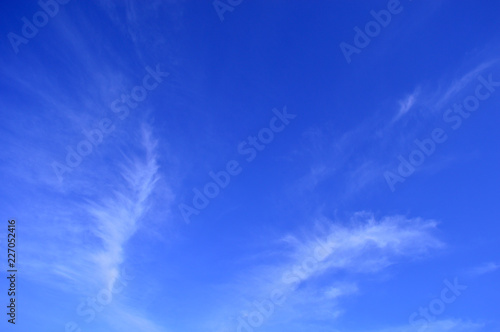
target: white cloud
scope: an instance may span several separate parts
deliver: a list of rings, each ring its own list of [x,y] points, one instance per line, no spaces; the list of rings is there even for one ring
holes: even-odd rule
[[[127,259],[126,247],[128,242],[143,225],[144,218],[152,203],[152,195],[160,176],[156,150],[157,142],[153,139],[151,130],[144,125],[140,132],[140,144],[129,142],[127,151],[134,151],[127,155],[122,154],[122,162],[116,163],[102,160],[107,166],[92,170],[97,173],[98,181],[82,177],[78,179],[83,191],[87,190],[86,194],[69,192],[60,196],[47,209],[51,211],[50,217],[41,213],[40,224],[34,224],[25,248],[27,253],[25,261],[29,278],[71,296],[69,302],[76,307],[79,299],[94,296],[103,290],[111,291],[120,274],[119,272]],[[148,327],[148,331],[163,331],[136,309],[124,306],[120,300],[113,301],[105,315],[98,315],[98,320],[103,319],[111,326],[118,324],[112,320],[120,321],[134,331],[141,327]],[[122,293],[117,299],[126,300],[126,296]],[[39,248],[46,248],[42,256]],[[93,323],[97,331],[99,323]]]
[[[403,99],[398,102],[399,104],[399,108],[398,112],[393,120],[393,122],[398,120],[398,119],[406,114],[415,104],[417,100],[417,98],[420,92],[418,88],[415,91],[407,96]]]
[[[339,284],[332,287],[326,289],[325,294],[326,297],[330,299],[336,299],[340,297],[348,295],[355,294],[358,292],[358,287],[356,284],[352,283],[345,283],[343,284]]]
[[[491,61],[487,61],[482,63],[457,79],[453,80],[448,86],[444,93],[440,92],[439,95],[439,99],[435,102],[435,106],[438,110],[443,107],[447,106],[446,104],[461,91],[465,88],[481,74],[482,72],[491,67],[499,61],[497,60],[493,60]]]
[[[93,232],[100,241],[103,249],[96,252],[92,255],[93,260],[105,275],[107,285],[111,289],[117,276],[118,266],[123,260],[123,247],[126,242],[136,231],[140,220],[147,209],[147,201],[158,179],[158,168],[155,151],[156,143],[152,139],[148,129],[142,128],[142,143],[146,153],[145,161],[137,160],[129,160],[128,165],[122,165],[122,176],[125,180],[125,185],[120,191],[115,190],[113,197],[103,199],[100,203],[89,202],[87,209],[93,221]]]
[[[380,329],[367,331],[365,332],[473,332],[480,331],[484,328],[484,324],[478,323],[474,323],[469,321],[465,321],[456,319],[448,319],[444,320],[441,320],[430,322],[424,327],[420,326],[416,326],[406,325],[394,327]]]
[[[472,268],[467,271],[467,274],[471,277],[477,277],[486,274],[494,272],[500,269],[500,264],[499,264],[492,262],[488,262]]]
[[[331,320],[344,312],[341,302],[343,298],[358,294],[360,289],[359,282],[361,274],[376,274],[393,264],[402,260],[406,261],[423,257],[430,251],[445,246],[433,234],[437,224],[435,221],[416,218],[411,219],[403,216],[389,216],[378,219],[371,213],[357,213],[346,223],[333,223],[327,220],[319,221],[315,229],[298,234],[284,236],[281,241],[282,246],[275,254],[282,263],[254,268],[246,272],[236,285],[227,286],[230,291],[227,301],[234,314],[227,314],[232,311],[224,308],[225,317],[220,319],[232,319],[253,310],[253,302],[269,299],[274,291],[282,291],[287,299],[284,306],[276,309],[281,312],[274,317],[279,321],[289,321],[298,317],[323,320]],[[241,309],[235,312],[236,307]]]
[[[314,257],[314,252],[318,247],[318,243],[331,248],[332,252],[321,262],[321,271],[332,269],[339,269],[357,272],[375,272],[389,265],[399,257],[404,256],[416,257],[426,252],[430,249],[440,247],[444,245],[432,235],[432,231],[436,227],[437,223],[431,220],[413,219],[408,219],[402,216],[390,216],[377,220],[371,213],[356,213],[347,225],[332,224],[318,226],[327,228],[327,232],[324,236],[309,237],[305,240],[295,239],[296,246],[293,254],[295,263],[303,261],[310,257]]]

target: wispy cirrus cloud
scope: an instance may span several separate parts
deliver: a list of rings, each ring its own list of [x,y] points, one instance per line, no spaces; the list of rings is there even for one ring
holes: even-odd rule
[[[142,127],[142,143],[145,153],[145,159],[129,159],[127,163],[121,165],[121,175],[125,181],[120,190],[115,189],[111,197],[107,197],[98,202],[89,201],[85,207],[93,221],[92,231],[100,243],[102,249],[92,254],[91,258],[104,274],[108,287],[112,288],[118,273],[118,265],[123,262],[123,248],[125,243],[136,231],[142,218],[148,207],[148,199],[158,180],[158,167],[155,150],[157,142],[152,138],[150,130]]]
[[[333,223],[328,220],[318,221],[314,229],[288,235],[279,240],[279,247],[272,256],[277,258],[277,262],[245,271],[245,277],[240,278],[238,283],[229,286],[231,295],[227,302],[232,310],[224,309],[222,317],[216,314],[217,324],[210,326],[220,326],[220,320],[224,319],[233,321],[250,318],[256,302],[265,302],[272,298],[274,293],[281,293],[285,304],[275,306],[276,317],[271,317],[274,325],[285,321],[292,322],[295,316],[315,320],[331,320],[343,313],[341,302],[343,298],[358,294],[362,288],[359,284],[361,275],[377,274],[405,258],[406,261],[425,257],[430,251],[441,248],[445,245],[434,235],[437,225],[436,221],[417,218],[408,218],[401,216],[389,216],[378,219],[371,213],[361,212],[355,214],[347,223]]]
[[[152,199],[157,183],[160,179],[157,149],[157,142],[150,127],[142,124],[138,131],[139,143],[127,141],[127,146],[117,153],[118,162],[108,163],[106,168],[96,169],[100,182],[94,182],[94,178],[80,180],[81,189],[95,188],[80,196],[74,197],[72,191],[67,192],[63,190],[59,199],[67,204],[68,211],[61,209],[58,202],[47,208],[53,210],[52,222],[55,231],[41,236],[31,236],[26,247],[27,256],[26,263],[29,278],[42,281],[48,287],[65,293],[76,301],[81,298],[94,297],[100,292],[106,291],[113,292],[115,284],[120,277],[121,267],[133,264],[128,262],[127,246],[131,238],[142,228],[148,225],[144,218],[154,203]],[[103,323],[109,326],[126,326],[119,329],[124,331],[147,327],[149,331],[165,331],[161,327],[149,319],[132,305],[126,303],[126,296],[122,295],[113,298],[122,298],[125,302],[115,301],[107,310],[106,315],[98,316],[100,324],[94,323],[93,327],[97,332]],[[37,256],[36,252],[49,243],[46,254]],[[68,321],[73,320],[83,324],[85,318],[65,317]],[[48,228],[43,217],[40,230]]]
[[[60,237],[70,239],[81,237],[79,248],[72,247],[69,255],[65,253],[65,244],[70,245],[75,242],[67,243],[63,242],[53,251],[55,262],[54,273],[85,284],[87,279],[87,274],[96,276],[95,271],[99,271],[99,281],[111,288],[118,274],[118,267],[124,260],[124,246],[137,230],[144,215],[147,211],[149,204],[148,200],[159,177],[155,148],[157,143],[152,139],[150,130],[143,126],[141,143],[145,158],[125,157],[129,160],[118,165],[119,173],[113,178],[109,172],[105,173],[113,189],[107,194],[85,199],[83,203],[79,202],[75,203],[78,213],[72,215],[73,221],[60,229]]]
[[[467,70],[457,70],[457,74],[441,73],[439,77],[438,83],[417,82],[414,89],[402,95],[390,97],[394,100],[392,109],[380,111],[366,118],[356,126],[335,137],[331,136],[319,126],[313,130],[309,130],[304,137],[309,152],[308,159],[310,166],[295,186],[298,191],[310,192],[321,184],[344,172],[342,178],[335,183],[344,187],[339,194],[342,199],[351,196],[370,185],[378,184],[386,186],[381,174],[392,166],[397,155],[405,151],[414,149],[414,140],[428,134],[429,124],[441,120],[445,107],[450,107],[458,96],[477,81],[477,76],[493,70],[497,70],[500,60],[496,57],[491,57],[486,60],[474,61],[475,66],[464,66]],[[423,167],[430,168],[435,166],[429,162]]]
[[[430,332],[471,332],[482,331],[486,324],[456,319],[443,319],[428,323],[425,328],[418,326],[405,325],[372,330],[362,332],[423,332],[421,331]]]
[[[409,94],[398,102],[399,106],[399,110],[392,121],[393,123],[403,116],[409,111],[410,111],[417,101],[418,97],[420,93],[420,89],[416,88],[413,92]]]
[[[478,75],[489,69],[495,65],[500,61],[499,59],[494,59],[492,60],[484,61],[471,70],[462,75],[457,78],[452,79],[450,83],[444,88],[437,90],[437,95],[432,99],[435,99],[434,104],[435,109],[439,110],[444,107],[446,107],[449,102],[453,98],[458,94],[472,82],[476,79]]]
[[[486,262],[474,267],[467,270],[466,273],[469,277],[477,277],[490,273],[494,272],[500,269],[500,264],[493,262]]]

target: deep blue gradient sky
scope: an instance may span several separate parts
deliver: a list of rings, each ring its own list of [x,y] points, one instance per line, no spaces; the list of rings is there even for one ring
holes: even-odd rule
[[[0,246],[6,248],[7,219],[17,218],[19,262],[16,327],[1,312],[0,331],[27,331],[278,332],[326,331],[345,332],[500,332],[498,297],[500,213],[498,209],[500,125],[500,4],[494,0],[434,1],[387,0],[339,1],[117,1],[40,1],[1,2],[0,103],[1,211],[5,225]],[[0,306],[8,303],[6,278],[0,278]],[[367,24],[379,28],[365,34]],[[386,21],[374,25],[374,15]]]

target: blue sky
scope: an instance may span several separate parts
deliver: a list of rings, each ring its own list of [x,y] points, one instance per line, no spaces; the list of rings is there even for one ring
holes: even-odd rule
[[[498,239],[500,214],[498,210],[500,97],[500,40],[498,17],[500,6],[496,1],[294,1],[80,1],[1,2],[0,91],[1,191],[0,210],[6,225],[0,244],[6,249],[7,219],[17,219],[17,327],[2,314],[1,331],[141,331],[164,332],[190,331],[239,332],[311,331],[346,332],[487,332],[500,330],[498,302],[500,261]],[[2,306],[10,300],[2,290]],[[9,287],[3,276],[2,289]]]

